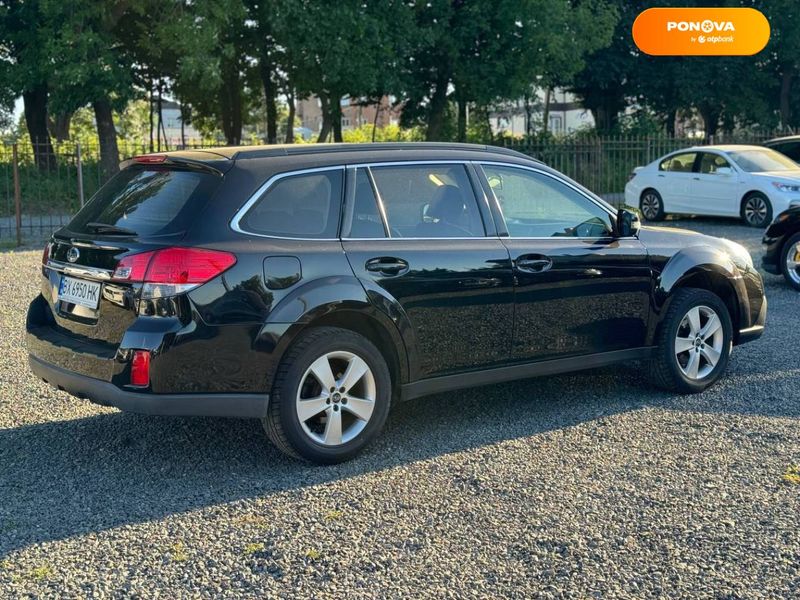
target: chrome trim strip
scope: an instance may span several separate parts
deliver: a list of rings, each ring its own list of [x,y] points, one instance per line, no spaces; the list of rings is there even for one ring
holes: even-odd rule
[[[110,281],[114,272],[109,270],[91,267],[70,265],[65,263],[48,259],[48,263],[44,267],[54,271],[63,273],[65,275],[72,276],[99,281]]]
[[[314,238],[292,237],[269,235],[252,232],[244,230],[240,227],[240,222],[250,209],[274,183],[287,177],[327,171],[342,170],[343,182],[345,177],[345,165],[338,165],[314,168],[283,172],[272,176],[254,192],[235,214],[231,220],[229,225],[232,230],[242,234],[275,239],[284,239],[308,241],[338,241],[340,238]]]

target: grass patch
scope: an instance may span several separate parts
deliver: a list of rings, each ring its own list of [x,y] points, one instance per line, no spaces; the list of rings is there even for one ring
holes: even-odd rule
[[[173,562],[183,562],[187,561],[189,557],[183,542],[177,542],[171,546],[170,553],[170,557]]]
[[[245,555],[249,556],[254,554],[258,552],[261,552],[265,550],[265,544],[259,542],[257,543],[249,543],[245,546],[243,551]]]
[[[308,549],[305,554],[306,558],[313,561],[317,560],[321,557],[321,553],[317,550],[312,548],[313,549]]]
[[[344,513],[340,510],[329,510],[325,515],[325,521],[333,521],[341,519]]]
[[[789,465],[786,470],[782,477],[782,481],[790,485],[800,485],[800,465]]]

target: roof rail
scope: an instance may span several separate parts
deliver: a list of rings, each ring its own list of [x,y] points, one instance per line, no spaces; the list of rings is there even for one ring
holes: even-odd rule
[[[537,162],[543,162],[533,157],[509,148],[485,145],[462,143],[436,142],[382,142],[378,143],[347,143],[280,145],[242,148],[230,157],[234,159],[245,158],[262,158],[280,156],[361,151],[379,152],[384,151],[443,150],[483,152],[513,156]]]

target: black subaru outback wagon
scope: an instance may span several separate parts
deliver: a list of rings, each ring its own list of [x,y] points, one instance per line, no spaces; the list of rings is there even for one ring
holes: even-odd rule
[[[31,303],[27,321],[30,367],[40,378],[78,397],[144,414],[260,417],[271,440],[287,453],[325,464],[349,459],[381,431],[393,400],[472,386],[642,359],[658,385],[681,392],[700,392],[723,375],[732,346],[761,336],[766,312],[763,284],[746,250],[731,242],[675,229],[641,228],[634,214],[615,210],[589,191],[541,163],[509,150],[473,145],[375,144],[229,148],[148,155],[132,159],[45,247],[41,294]]]

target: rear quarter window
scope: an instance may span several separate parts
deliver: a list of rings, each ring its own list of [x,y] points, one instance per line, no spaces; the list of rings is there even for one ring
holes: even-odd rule
[[[238,221],[238,228],[243,232],[276,237],[331,239],[337,237],[342,195],[344,169],[338,167],[334,169],[286,175],[275,181],[261,194]]]
[[[171,168],[134,166],[121,171],[99,190],[86,206],[78,212],[68,226],[69,230],[78,233],[90,234],[95,232],[88,223],[100,223],[132,230],[140,237],[170,235],[186,231],[194,218],[203,208],[222,182],[222,177],[206,172]]]

